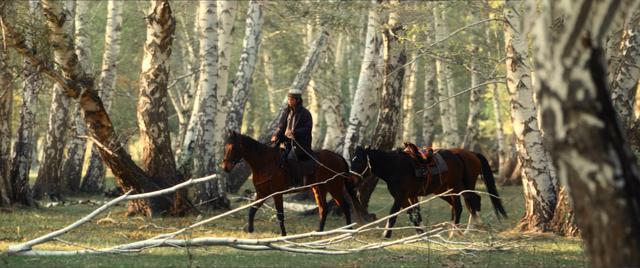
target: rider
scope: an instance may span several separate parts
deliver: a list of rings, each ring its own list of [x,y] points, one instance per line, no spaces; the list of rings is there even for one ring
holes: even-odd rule
[[[312,117],[309,111],[303,107],[303,101],[301,95],[301,91],[297,89],[292,89],[288,92],[287,107],[282,110],[279,122],[273,135],[271,141],[276,143],[276,146],[284,144],[285,149],[279,164],[283,165],[285,158],[289,166],[290,175],[295,185],[299,185],[301,181],[301,177],[304,177],[303,185],[308,185],[308,177],[303,175],[300,165],[308,166],[312,160],[309,154],[313,152],[311,151],[312,133]],[[315,168],[312,166],[307,173],[312,173]],[[313,177],[313,174],[308,175]]]

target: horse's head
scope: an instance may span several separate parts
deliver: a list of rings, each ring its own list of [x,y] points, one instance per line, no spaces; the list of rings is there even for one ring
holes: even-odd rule
[[[228,131],[224,146],[224,158],[221,164],[222,169],[226,172],[230,172],[234,168],[237,163],[241,161],[242,157],[240,152],[242,148],[242,135],[234,131]]]
[[[360,146],[357,146],[352,157],[350,165],[351,167],[352,180],[358,185],[369,175],[371,171],[371,167],[370,160],[368,154],[368,149]]]

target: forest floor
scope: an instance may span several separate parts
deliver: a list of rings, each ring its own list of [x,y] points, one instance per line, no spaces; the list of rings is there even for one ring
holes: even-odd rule
[[[534,234],[518,232],[515,228],[523,214],[523,202],[521,186],[511,186],[498,189],[510,218],[498,222],[487,196],[482,196],[483,220],[490,226],[486,232],[454,237],[455,241],[472,242],[487,246],[506,243],[510,245],[500,250],[465,251],[448,249],[428,242],[422,242],[345,255],[324,255],[304,254],[273,251],[245,251],[224,247],[177,249],[166,248],[149,250],[136,254],[89,255],[65,257],[33,257],[0,255],[0,267],[256,267],[489,267],[584,267],[586,263],[581,239],[559,237],[552,234]],[[173,231],[196,221],[196,215],[180,218],[162,218],[124,217],[125,206],[121,205],[113,208],[89,223],[61,237],[61,239],[94,248],[99,248],[148,238],[161,233]],[[96,209],[98,205],[75,204],[71,205],[36,209],[17,209],[0,211],[0,251],[4,252],[9,245],[28,240],[63,227]],[[256,234],[242,232],[247,222],[245,210],[188,233],[184,237],[210,236],[247,238],[276,237],[280,234],[273,207],[267,202],[256,216]],[[316,229],[318,216],[303,216],[299,213],[285,210],[288,234],[304,233]],[[444,201],[436,199],[421,207],[426,226],[447,221],[450,217],[450,209]],[[385,185],[382,181],[375,192],[369,208],[380,217],[386,216],[392,202]],[[36,247],[36,249],[63,250],[78,249],[58,242],[51,242]],[[343,216],[329,215],[326,229],[336,228],[344,224]],[[381,241],[379,232],[362,235],[360,239],[370,241]],[[77,196],[69,200],[107,200],[100,196]],[[393,238],[412,235],[415,231],[403,230],[393,232]],[[401,214],[396,226],[409,226],[408,215]],[[467,223],[468,213],[464,210],[462,223]],[[247,203],[243,201],[231,204],[236,207]],[[358,241],[351,241],[354,247],[360,245]],[[214,215],[220,212],[211,212],[204,216]],[[112,220],[98,221],[106,217]]]

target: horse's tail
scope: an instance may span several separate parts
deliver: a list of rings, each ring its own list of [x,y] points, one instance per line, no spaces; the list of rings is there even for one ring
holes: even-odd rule
[[[501,215],[505,218],[507,218],[507,214],[501,202],[496,186],[494,177],[488,162],[486,158],[482,154],[474,152],[474,153],[479,159],[481,163],[482,167],[482,177],[488,192],[491,196],[490,197],[492,204],[498,217]]]

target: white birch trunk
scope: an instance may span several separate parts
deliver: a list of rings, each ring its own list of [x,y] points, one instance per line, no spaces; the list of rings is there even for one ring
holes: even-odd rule
[[[275,75],[271,55],[269,55],[269,51],[263,49],[262,54],[262,60],[264,72],[265,82],[267,89],[268,98],[269,104],[269,110],[272,115],[277,113],[278,104],[279,104],[276,100]]]
[[[13,203],[20,203],[24,205],[30,206],[34,205],[31,189],[29,182],[29,172],[32,162],[35,162],[37,153],[36,146],[36,141],[34,137],[34,133],[36,102],[37,98],[36,93],[41,86],[41,80],[39,74],[34,67],[25,59],[22,75],[23,76],[22,99],[16,137],[14,142],[12,158],[12,163],[10,179],[11,190],[12,196],[10,197]],[[37,0],[29,0],[29,17],[33,20],[40,19]],[[25,43],[27,47],[31,49],[34,34],[32,30],[25,33]]]
[[[416,125],[415,119],[416,120],[414,112],[414,101],[417,88],[417,70],[418,68],[417,61],[413,61],[409,66],[408,71],[408,81],[406,81],[406,90],[403,90],[404,93],[403,96],[404,99],[402,103],[403,108],[402,110],[403,116],[402,133],[401,138],[402,142],[407,141],[414,143],[417,141],[415,125]],[[416,56],[414,51],[410,58],[415,60]]]
[[[13,78],[9,70],[7,63],[8,54],[6,49],[2,48],[0,51],[0,206],[7,206],[11,204],[12,191],[9,175],[10,177],[11,161],[11,136],[12,130],[11,125],[13,102],[13,87],[12,82]]]
[[[81,109],[77,102],[73,102],[72,126],[69,136],[69,141],[62,171],[62,177],[64,181],[63,189],[75,194],[79,190],[85,153],[86,140],[80,137],[86,135],[84,120],[81,113]],[[92,73],[90,43],[88,28],[88,13],[91,2],[85,1],[77,1],[75,20],[75,48],[79,63],[86,73]]]
[[[440,115],[440,119],[442,130],[442,147],[450,147],[453,145],[452,134],[452,125],[450,109],[450,105],[446,98],[448,97],[448,93],[446,75],[446,64],[440,59],[435,59],[435,67],[437,91],[437,97]],[[435,40],[442,40],[446,34],[444,31],[439,4],[436,4],[433,8],[433,23],[435,26]]]
[[[216,172],[215,155],[217,149],[214,145],[214,138],[216,130],[215,120],[216,116],[217,99],[218,51],[217,29],[216,25],[217,21],[216,2],[200,1],[198,9],[200,49],[200,80],[196,93],[192,112],[181,152],[183,161],[187,161],[193,165],[187,166],[190,170],[189,174],[195,177],[200,177]],[[222,199],[226,199],[225,190],[219,191],[217,182],[211,181],[197,185],[195,202],[211,205],[221,203]],[[210,200],[216,200],[215,204]]]
[[[459,129],[458,124],[457,107],[455,98],[451,98],[447,101],[449,101],[448,108],[449,131],[447,140],[450,146],[455,147],[459,147],[460,145]],[[452,96],[456,93],[452,67],[449,63],[442,62],[443,66],[442,70],[443,70],[445,74],[446,84],[446,94],[448,97]],[[440,19],[439,23],[440,27],[440,36],[437,40],[442,40],[441,38],[445,35],[449,35],[449,29],[448,25],[446,21],[447,17],[447,10],[444,8],[442,8],[440,14]]]
[[[327,87],[326,95],[322,99],[322,109],[327,125],[327,130],[322,144],[322,148],[334,151],[341,152],[343,149],[344,135],[346,128],[342,115],[344,110],[342,99],[341,79],[336,79],[338,72],[342,71],[345,55],[345,44],[343,35],[339,33],[336,44],[333,68],[329,68],[326,72],[326,78],[323,82],[330,86]]]
[[[520,5],[513,2],[507,2],[504,8],[505,26],[505,46],[507,58],[506,62],[507,76],[507,85],[511,99],[511,113],[514,132],[516,139],[516,148],[519,160],[522,165],[522,177],[525,200],[525,214],[520,223],[520,229],[531,231],[547,231],[555,209],[557,200],[556,194],[557,190],[551,176],[550,167],[552,163],[547,158],[547,154],[542,142],[542,134],[538,126],[536,111],[534,103],[530,71],[527,67],[528,51],[526,38],[522,33],[520,12]]]
[[[48,128],[43,149],[43,157],[33,189],[34,198],[38,199],[43,197],[46,194],[57,199],[61,193],[63,180],[61,175],[65,138],[68,127],[67,122],[69,115],[69,100],[58,84],[55,84],[52,89],[52,97],[51,106],[49,111]],[[63,25],[56,25],[49,23],[51,31],[50,39],[66,39],[73,35],[73,20],[68,19],[74,16],[68,16],[74,8],[75,1],[65,1],[65,8],[60,8],[59,4],[55,6],[48,5],[48,1],[44,3],[45,15],[54,14],[58,16],[65,14],[63,17],[67,20]],[[65,52],[54,50],[54,58],[56,62],[75,60],[77,59],[73,52],[75,48],[71,47]]]
[[[434,62],[431,58],[426,58],[424,66],[424,101],[423,99],[424,107],[422,114],[422,119],[423,123],[422,132],[423,145],[431,147],[435,137],[434,133],[435,119],[434,113],[426,109],[436,103],[437,99],[436,91],[437,89],[436,76],[437,72]],[[425,43],[430,44],[435,41],[435,29],[433,12],[426,12],[426,20],[428,23]]]
[[[380,16],[377,11],[378,5],[376,1],[373,1],[369,11],[364,53],[357,85],[350,111],[349,121],[342,154],[346,159],[350,159],[355,146],[363,142],[366,128],[370,122],[374,121],[375,101],[374,95],[379,87],[378,82],[380,77],[379,68],[377,60],[381,58],[380,51],[381,38],[378,32],[380,27]]]
[[[466,129],[464,138],[462,143],[462,147],[469,150],[473,150],[476,146],[479,134],[479,129],[480,127],[478,123],[480,114],[480,88],[475,88],[478,84],[478,80],[477,59],[473,57],[471,64],[471,72],[470,70],[471,83],[470,87],[475,89],[470,90],[469,108],[469,112],[466,125]],[[474,47],[472,55],[478,53],[477,47]]]
[[[230,109],[226,119],[227,124],[225,128],[239,132],[242,125],[244,110],[248,97],[253,73],[255,68],[257,54],[259,49],[263,18],[262,4],[255,0],[252,0],[249,5],[246,18],[246,25],[245,36],[243,42],[243,50],[240,59],[240,63],[234,79]]]
[[[98,82],[99,95],[103,101],[105,111],[109,112],[112,101],[112,95],[115,88],[117,69],[117,60],[120,50],[121,39],[122,21],[123,1],[110,0],[107,8],[108,12],[105,33],[105,38],[104,51],[102,60],[101,73]],[[106,168],[99,156],[98,150],[93,143],[90,143],[91,149],[89,164],[87,171],[82,181],[81,190],[84,192],[94,193],[103,191],[104,179],[106,172]]]
[[[638,85],[638,81],[640,77],[640,25],[637,24],[640,17],[640,12],[636,11],[629,21],[634,23],[628,24],[625,30],[625,36],[622,50],[620,55],[621,59],[618,67],[613,74],[613,80],[611,88],[611,97],[614,105],[624,124],[627,129],[631,130],[636,127],[635,122],[634,107],[636,91]]]
[[[638,1],[545,1],[541,7],[534,1],[527,1],[530,8],[538,7],[542,9],[533,27],[532,34],[537,81],[535,90],[539,95],[546,144],[551,148],[551,154],[561,183],[566,186],[574,205],[575,218],[580,228],[590,266],[597,267],[640,266],[640,202],[637,193],[640,183],[640,173],[634,156],[625,140],[625,134],[609,97],[608,83],[604,52],[605,36],[611,27],[624,17],[620,13],[633,11]],[[552,28],[551,23],[561,15],[566,27]]]

